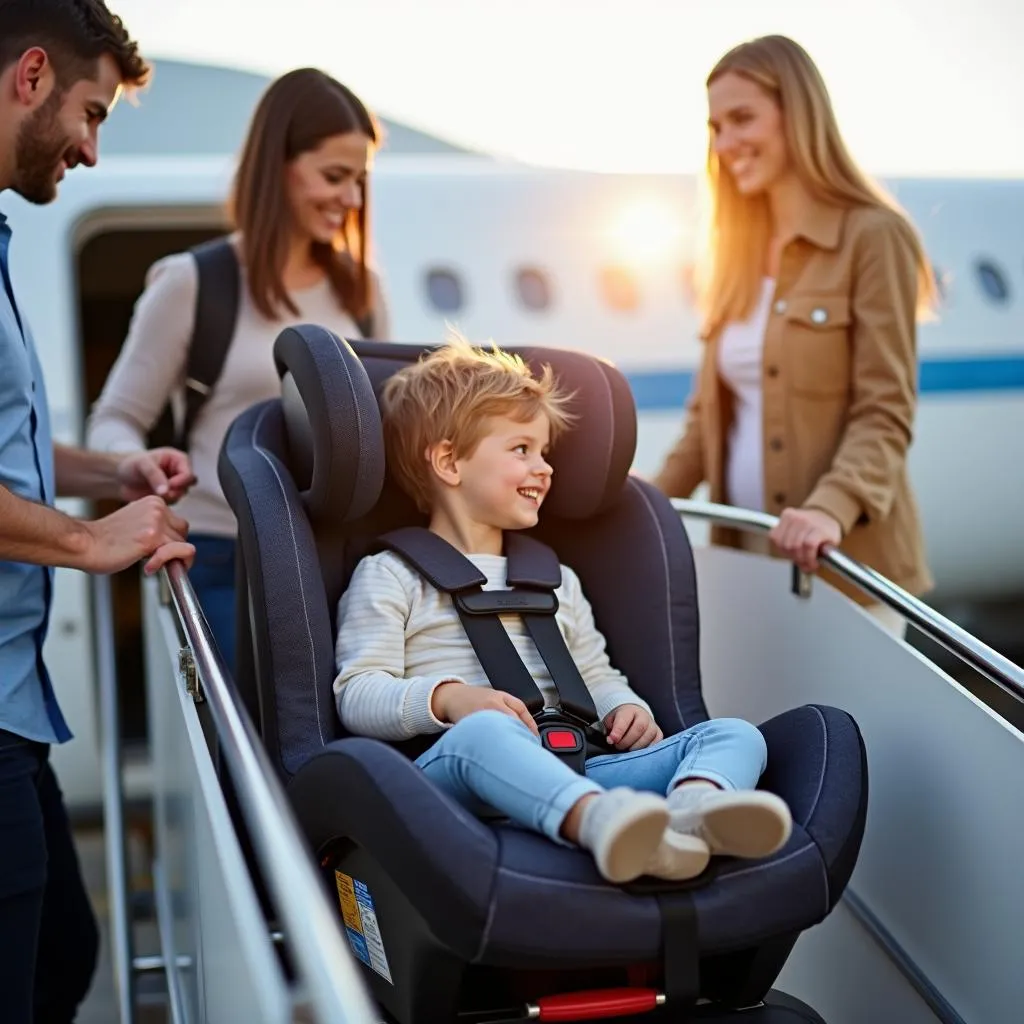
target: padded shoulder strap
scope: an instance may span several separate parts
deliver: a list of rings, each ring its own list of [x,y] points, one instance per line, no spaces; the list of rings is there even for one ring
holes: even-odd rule
[[[397,553],[413,567],[436,589],[452,594],[484,585],[487,581],[485,575],[464,555],[442,538],[423,527],[406,527],[388,533],[378,538],[378,544]]]
[[[561,586],[562,579],[560,562],[554,550],[536,540],[517,531],[507,531],[504,536],[505,553],[508,559],[506,577],[508,585],[514,587],[518,586],[554,590]]]
[[[240,293],[240,269],[234,248],[226,236],[195,246],[191,252],[198,265],[198,287],[194,327],[186,366],[184,415],[178,431],[177,447],[185,449],[197,415],[220,377],[237,321]]]
[[[391,532],[378,539],[380,545],[399,554],[415,568],[437,589],[452,593],[483,586],[487,578],[469,559],[441,537],[422,527],[406,527]],[[515,531],[508,531],[504,536],[505,553],[507,557],[506,583],[511,587],[526,587],[553,591],[561,585],[561,567],[556,552],[540,542]]]
[[[442,538],[422,527],[409,527],[388,533],[378,539],[378,545],[397,553],[438,590],[449,593],[469,641],[492,687],[521,699],[532,715],[538,713],[544,706],[543,696],[528,671],[500,620],[498,607],[485,600],[483,609],[473,612],[465,600],[485,595],[481,588],[487,581],[483,573],[465,556]],[[489,591],[488,596],[509,593]]]
[[[500,614],[518,613],[549,671],[562,709],[588,727],[598,719],[593,699],[572,657],[555,619],[558,604],[553,592],[561,585],[561,566],[555,551],[531,538],[509,530],[504,538],[507,559],[506,582],[514,591],[479,591],[487,579],[473,563],[445,540],[422,527],[409,527],[383,535],[378,544],[399,554],[435,588],[450,594],[467,636],[493,688],[518,696],[534,714],[543,708],[543,698],[499,619]]]

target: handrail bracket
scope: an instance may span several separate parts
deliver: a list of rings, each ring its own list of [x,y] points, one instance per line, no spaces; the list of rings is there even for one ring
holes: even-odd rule
[[[186,646],[179,648],[179,668],[186,691],[196,704],[204,703],[205,699],[203,695],[194,658],[191,649]]]
[[[813,582],[813,576],[805,572],[798,566],[794,563],[792,566],[792,573],[791,592],[797,597],[801,599],[808,599],[812,596]]]

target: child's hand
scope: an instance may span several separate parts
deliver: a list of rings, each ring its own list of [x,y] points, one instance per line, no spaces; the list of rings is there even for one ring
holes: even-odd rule
[[[475,686],[453,681],[443,683],[434,690],[431,705],[432,712],[441,721],[454,723],[477,711],[488,709],[499,711],[523,722],[534,734],[539,736],[539,730],[525,704],[514,696],[487,686]]]
[[[617,749],[623,751],[642,749],[658,742],[663,738],[663,734],[648,711],[638,705],[624,704],[613,710],[604,720],[608,743]]]

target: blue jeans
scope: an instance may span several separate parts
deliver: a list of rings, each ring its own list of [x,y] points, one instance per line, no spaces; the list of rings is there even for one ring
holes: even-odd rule
[[[723,718],[704,722],[641,750],[596,756],[587,760],[585,778],[541,746],[540,740],[519,721],[498,711],[483,710],[460,720],[415,762],[436,785],[472,812],[488,805],[517,823],[561,842],[559,831],[568,812],[581,797],[618,786],[666,795],[679,781],[692,777],[706,778],[729,790],[755,788],[767,762],[767,747],[759,729],[744,720]]]
[[[49,747],[0,729],[0,1018],[6,1024],[70,1024],[89,989],[97,961],[99,946],[99,932],[82,876],[62,795],[48,759]]]
[[[200,534],[187,537],[196,549],[196,555],[189,577],[202,610],[209,625],[228,671],[234,674],[235,645],[235,573],[236,541],[232,538]]]

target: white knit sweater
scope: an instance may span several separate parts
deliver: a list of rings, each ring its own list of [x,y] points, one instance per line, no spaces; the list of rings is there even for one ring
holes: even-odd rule
[[[179,394],[183,385],[190,340],[194,325],[199,270],[190,253],[176,253],[158,260],[147,272],[146,287],[137,302],[124,346],[88,419],[86,447],[106,451],[139,451],[146,447],[146,436],[170,396]],[[245,281],[244,268],[237,321],[220,380],[198,414],[190,440],[189,454],[198,481],[174,508],[189,523],[190,533],[234,537],[237,531],[236,519],[223,494],[216,467],[223,440],[232,421],[251,405],[280,395],[281,385],[272,356],[275,340],[287,325],[306,323],[320,324],[343,337],[358,338],[360,333],[349,315],[339,307],[327,281],[289,294],[299,311],[297,316],[287,313],[280,321],[267,320],[255,305]],[[390,336],[385,303],[375,279],[375,334],[382,339]]]
[[[395,741],[422,734],[439,733],[449,726],[431,714],[432,691],[443,682],[456,681],[479,686],[489,685],[448,594],[436,590],[394,553],[384,551],[361,560],[339,605],[334,691],[339,715],[348,732]],[[555,618],[594,700],[600,720],[625,703],[651,709],[629,686],[626,678],[610,664],[603,637],[598,630],[576,573],[562,565],[562,584],[556,592],[560,606]],[[548,671],[518,615],[501,616],[516,649],[550,706],[556,694]],[[486,590],[505,588],[506,558],[493,555],[468,555],[487,578]]]

